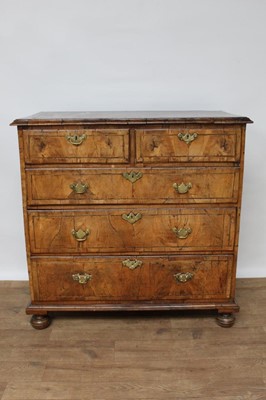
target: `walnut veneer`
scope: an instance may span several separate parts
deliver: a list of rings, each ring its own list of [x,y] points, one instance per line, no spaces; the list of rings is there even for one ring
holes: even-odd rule
[[[235,301],[235,280],[243,173],[245,128],[250,119],[221,112],[151,112],[89,113],[39,113],[27,118],[15,120],[12,124],[18,126],[26,242],[31,294],[31,302],[25,311],[32,316],[32,327],[42,329],[49,325],[49,311],[147,310],[217,309],[218,313],[217,322],[227,328],[234,323],[233,313],[240,309]]]

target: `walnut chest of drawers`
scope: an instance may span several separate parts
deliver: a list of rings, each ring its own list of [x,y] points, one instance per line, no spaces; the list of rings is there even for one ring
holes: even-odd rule
[[[213,309],[217,311],[217,321],[222,326],[232,326],[235,314],[239,309],[235,301],[235,284],[244,154],[245,128],[250,119],[221,112],[129,112],[39,113],[27,118],[15,120],[12,124],[18,126],[27,255],[31,295],[31,301],[26,310],[32,316],[31,325],[40,330],[50,324],[49,313],[59,311],[161,310]]]

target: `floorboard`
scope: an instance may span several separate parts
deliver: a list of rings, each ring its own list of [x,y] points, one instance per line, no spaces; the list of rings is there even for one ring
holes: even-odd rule
[[[237,300],[241,308],[233,328],[224,329],[215,324],[213,312],[148,313],[58,314],[48,329],[40,331],[34,330],[29,323],[29,317],[25,313],[25,307],[29,301],[28,282],[0,282],[0,400],[7,400],[163,400],[266,400],[266,278],[257,279],[237,279]]]

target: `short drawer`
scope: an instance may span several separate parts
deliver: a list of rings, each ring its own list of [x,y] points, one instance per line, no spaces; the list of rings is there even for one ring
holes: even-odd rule
[[[226,127],[222,126],[218,127],[205,127],[197,126],[189,128],[185,125],[177,128],[147,129],[136,129],[136,161],[142,163],[163,163],[186,162],[238,162],[240,159],[241,135],[241,127],[236,126],[232,127]]]
[[[221,251],[228,251],[233,250],[235,231],[236,208],[226,208],[157,208],[141,207],[132,209],[128,208],[122,209],[113,207],[112,209],[98,209],[88,209],[80,211],[29,211],[30,246],[32,254],[68,254],[109,253],[120,252],[128,254],[132,252],[170,252]]]
[[[213,203],[236,203],[238,199],[239,177],[239,168],[230,167],[192,168],[154,168],[124,169],[116,168],[108,169],[104,168],[100,169],[89,168],[85,169],[27,169],[26,173],[27,177],[28,201],[29,205],[105,204],[138,204],[143,203],[158,204]]]
[[[129,129],[75,129],[71,130],[65,129],[47,129],[39,130],[31,129],[24,132],[25,161],[30,164],[59,163],[98,163],[103,164],[108,163],[127,163],[129,158]]]
[[[193,256],[121,257],[60,258],[56,259],[32,258],[32,276],[34,283],[34,300],[46,302],[61,301],[81,301],[108,302],[116,300],[130,301],[147,300],[158,301],[162,300],[181,301],[191,300],[228,299],[231,294],[231,279],[233,267],[233,256],[205,256]]]

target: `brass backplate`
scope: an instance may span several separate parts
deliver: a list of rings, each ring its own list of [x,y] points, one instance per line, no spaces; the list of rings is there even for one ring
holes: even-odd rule
[[[82,284],[86,284],[88,281],[92,279],[92,275],[90,274],[86,274],[88,273],[83,274],[77,273],[78,274],[73,274],[72,277],[74,281],[78,281],[78,283]]]
[[[126,172],[122,174],[124,178],[128,180],[132,183],[133,183],[142,178],[143,174],[142,172],[138,172],[132,171],[130,172]]]
[[[143,262],[139,260],[135,259],[133,260],[127,259],[123,261],[122,260],[122,265],[130,269],[131,270],[133,270],[141,266],[142,266]]]
[[[67,141],[73,145],[78,146],[82,144],[85,140],[88,137],[86,136],[88,135],[84,134],[79,135],[75,134],[73,135],[66,135],[66,137]]]
[[[140,220],[142,218],[142,214],[139,213],[135,214],[132,212],[131,212],[127,214],[122,214],[122,219],[123,219],[131,224],[133,224]]]
[[[85,241],[89,235],[89,229],[84,230],[80,229],[77,230],[73,229],[72,232],[71,232],[75,239],[80,242],[83,241]]]
[[[181,194],[185,194],[192,188],[192,184],[190,183],[185,184],[183,181],[181,184],[174,183],[173,186],[173,187],[176,191],[177,193]]]
[[[172,229],[173,231],[179,239],[185,239],[191,234],[192,230],[191,228],[187,228],[183,227],[184,228],[177,228],[175,227]]]
[[[198,137],[198,134],[196,133],[180,133],[179,132],[178,137],[181,141],[183,141],[188,145]]]

